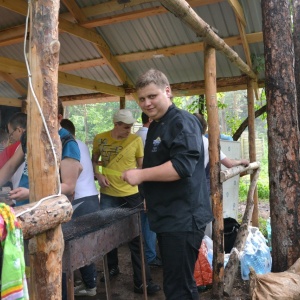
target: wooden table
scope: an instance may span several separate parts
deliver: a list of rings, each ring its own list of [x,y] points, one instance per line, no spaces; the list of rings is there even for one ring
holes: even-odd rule
[[[103,259],[106,294],[108,300],[112,299],[109,276],[109,272],[107,264],[107,253],[125,243],[130,241],[135,237],[140,236],[140,243],[142,266],[142,273],[144,293],[144,299],[147,299],[146,280],[145,271],[144,256],[140,216],[140,212],[139,210],[134,213],[124,217],[109,224],[104,227],[92,232],[83,235],[83,236],[65,241],[65,248],[63,256],[63,272],[66,272],[67,280],[67,287],[68,299],[73,300],[74,298],[74,277],[73,272],[81,267],[88,265],[98,259]]]

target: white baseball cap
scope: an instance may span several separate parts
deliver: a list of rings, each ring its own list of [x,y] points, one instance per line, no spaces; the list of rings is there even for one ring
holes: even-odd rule
[[[113,117],[113,123],[120,122],[127,124],[132,124],[136,122],[136,119],[134,119],[132,114],[130,110],[126,109],[121,109],[115,113]]]

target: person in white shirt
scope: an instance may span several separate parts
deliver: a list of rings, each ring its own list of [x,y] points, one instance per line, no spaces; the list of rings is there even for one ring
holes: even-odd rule
[[[200,122],[202,126],[203,132],[202,130],[202,135],[204,150],[204,163],[206,175],[207,187],[210,194],[210,180],[209,159],[209,151],[208,149],[209,145],[208,138],[204,136],[205,133],[207,129],[207,123],[203,115],[198,113],[194,113],[194,114],[198,119]],[[241,159],[237,160],[228,158],[220,149],[220,160],[223,165],[228,168],[232,168],[232,167],[240,165],[247,166],[249,165],[249,161],[246,159]],[[207,226],[205,232],[205,234],[211,238],[212,236],[212,222],[210,222]]]
[[[100,210],[99,194],[95,185],[93,168],[90,153],[88,148],[85,143],[77,139],[76,141],[80,150],[80,162],[83,168],[83,169],[76,182],[74,199],[72,202],[73,212],[72,219]],[[97,272],[95,264],[92,263],[79,269],[82,277],[82,284],[75,287],[74,292],[75,296],[96,296],[96,284]],[[75,126],[71,121],[67,119],[63,119],[60,124],[64,128],[68,130],[73,136],[75,139]]]

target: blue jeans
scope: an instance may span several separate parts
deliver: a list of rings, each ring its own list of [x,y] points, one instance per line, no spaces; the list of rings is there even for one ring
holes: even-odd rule
[[[141,223],[144,240],[145,249],[145,253],[148,264],[149,263],[155,259],[157,255],[156,252],[156,233],[152,231],[150,229],[148,217],[146,212],[142,212],[141,215]]]

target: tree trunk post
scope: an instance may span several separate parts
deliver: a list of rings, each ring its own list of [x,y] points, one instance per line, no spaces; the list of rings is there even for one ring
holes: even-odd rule
[[[249,156],[250,162],[255,162],[256,160],[256,142],[255,144],[256,139],[255,132],[255,110],[254,103],[255,99],[254,94],[254,87],[253,80],[249,78],[248,77],[247,87],[248,109],[248,129],[249,133],[248,137],[249,145]],[[257,187],[255,187],[253,198],[254,203],[252,219],[252,226],[258,227],[258,198]],[[252,180],[254,175],[255,174],[251,174],[250,176],[250,180]]]
[[[246,206],[241,225],[238,232],[233,248],[237,251],[232,251],[228,262],[225,269],[224,284],[224,296],[230,296],[233,286],[238,270],[239,262],[240,264],[239,254],[244,248],[248,235],[248,228],[251,218],[253,211],[254,205],[254,201],[253,197],[255,192],[260,170],[260,166],[258,164],[258,168],[254,171],[248,193]]]
[[[224,255],[223,232],[224,225],[223,224],[223,194],[222,185],[220,182],[220,133],[217,100],[216,77],[216,50],[208,44],[205,44],[204,51],[204,68],[206,104],[208,115],[209,150],[210,176],[210,181],[212,204],[214,217],[213,228],[213,245],[214,243],[213,252],[213,291],[214,299],[221,299],[223,294],[224,268]]]
[[[46,0],[33,0],[31,3],[31,14],[29,56],[30,69],[33,89],[46,121],[50,135],[53,141],[59,161],[61,156],[61,147],[58,132],[57,99],[57,85],[59,58],[58,24],[59,4],[59,0],[48,1]],[[29,84],[28,97],[27,154],[30,189],[30,201],[34,202],[44,197],[58,193],[58,186],[59,178],[56,169],[57,167],[49,140],[47,135],[33,94]],[[62,259],[64,244],[61,225],[59,225],[55,228],[47,231],[31,239],[29,245],[31,278],[30,281],[30,299],[61,299]]]
[[[298,120],[298,126],[300,129],[300,121],[299,123],[300,117],[300,66],[300,0],[293,0],[293,25],[294,23],[293,32],[294,53],[295,63],[295,76],[297,95],[297,100]]]
[[[120,109],[124,109],[126,105],[126,102],[124,101],[126,101],[125,98],[126,97],[120,97]]]
[[[269,171],[270,177],[270,209],[272,233],[272,271],[277,272],[285,271],[300,257],[300,217],[299,213],[300,209],[299,199],[300,191],[299,176],[300,172],[299,159],[299,134],[296,95],[296,87],[294,73],[294,52],[291,25],[290,1],[262,0],[262,19],[264,42],[265,68],[267,107]]]

